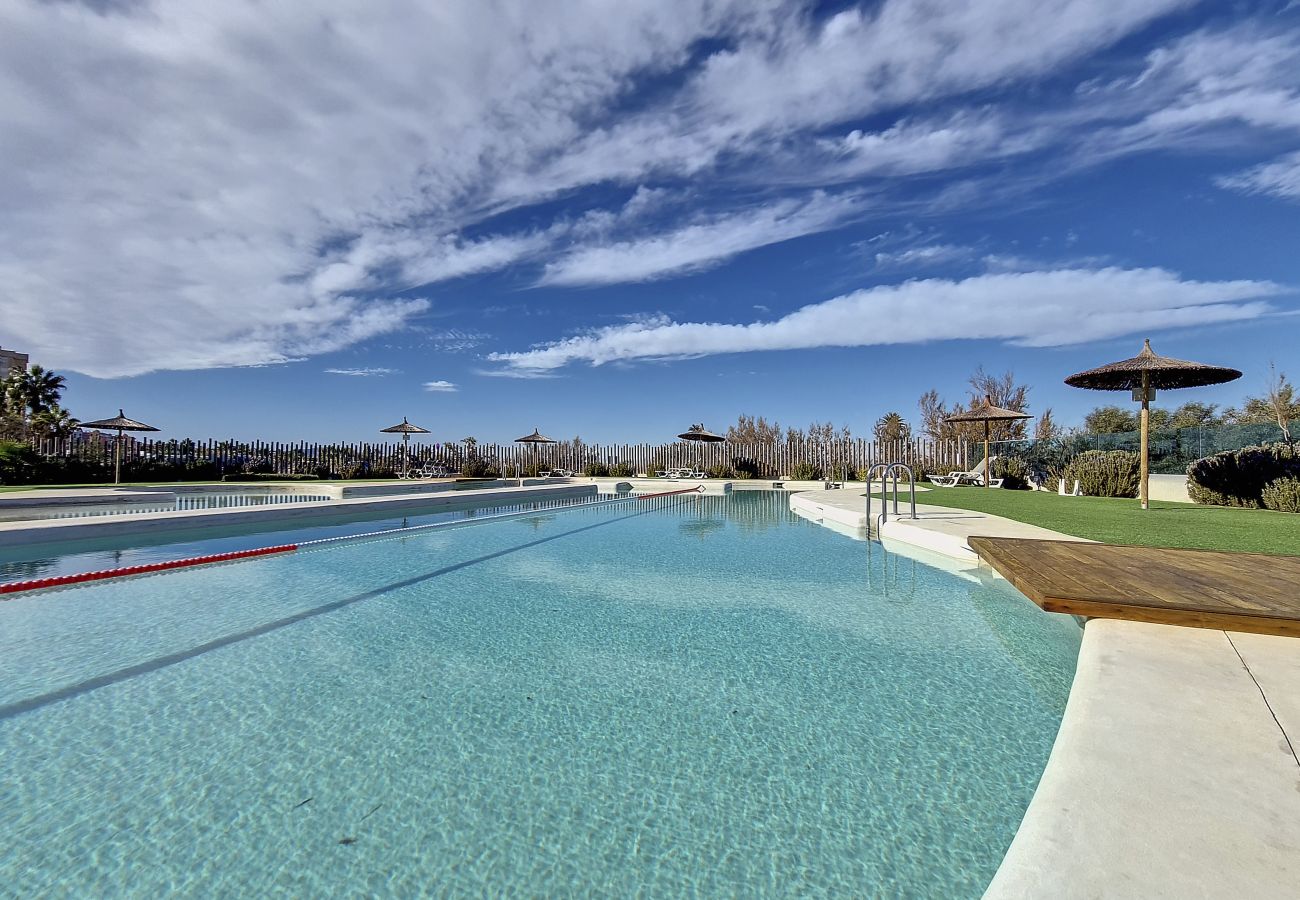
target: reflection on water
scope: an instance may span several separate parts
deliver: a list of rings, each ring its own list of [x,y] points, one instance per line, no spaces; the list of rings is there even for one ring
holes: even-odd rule
[[[878,541],[869,539],[865,541],[866,551],[866,585],[873,594],[892,599],[905,599],[915,597],[917,589],[917,560],[890,552]]]

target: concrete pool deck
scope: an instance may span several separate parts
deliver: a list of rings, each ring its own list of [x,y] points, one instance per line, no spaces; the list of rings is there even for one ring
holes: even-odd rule
[[[1296,897],[1300,874],[1300,639],[1104,619],[1086,622],[1074,683],[1049,761],[1012,844],[985,895],[990,900],[1029,898]],[[961,566],[981,566],[965,541],[973,535],[1079,539],[994,516],[917,504],[919,521],[892,518],[882,527],[881,541],[945,553]],[[836,489],[791,495],[791,508],[830,527],[866,529],[864,492]],[[983,566],[980,573],[1001,578]]]

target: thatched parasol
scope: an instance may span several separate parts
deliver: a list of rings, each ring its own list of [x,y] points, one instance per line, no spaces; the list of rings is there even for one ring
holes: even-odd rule
[[[534,462],[536,465],[537,459],[536,447],[540,444],[553,444],[558,442],[541,434],[536,427],[531,434],[515,439],[515,443],[523,443],[533,445],[533,454]],[[523,484],[523,468],[521,464],[519,468],[519,482],[522,487]]]
[[[1152,349],[1148,338],[1137,356],[1072,375],[1065,379],[1066,384],[1076,387],[1097,390],[1132,390],[1134,399],[1141,402],[1140,427],[1140,501],[1143,509],[1148,508],[1148,485],[1149,405],[1157,389],[1174,389],[1225,383],[1241,377],[1242,373],[1236,369],[1214,366],[1156,355]]]
[[[726,437],[708,431],[702,424],[692,424],[688,431],[677,435],[680,440],[697,442],[704,444],[726,442]],[[702,448],[700,459],[700,470],[703,471],[704,455]]]
[[[411,434],[423,433],[428,434],[429,430],[409,423],[405,416],[402,423],[382,429],[380,433],[398,433],[402,434],[403,443],[402,478],[407,478],[408,472],[408,445]]]
[[[82,423],[81,428],[100,428],[117,430],[117,435],[115,441],[115,477],[114,484],[120,484],[121,447],[124,431],[159,431],[154,427],[125,417],[123,409],[119,409],[119,415],[112,418]]]
[[[954,414],[945,418],[945,422],[984,422],[985,471],[984,476],[984,487],[991,487],[992,477],[990,455],[991,422],[1006,422],[1033,418],[1029,414],[995,406],[990,395],[986,395],[983,404],[966,412]]]

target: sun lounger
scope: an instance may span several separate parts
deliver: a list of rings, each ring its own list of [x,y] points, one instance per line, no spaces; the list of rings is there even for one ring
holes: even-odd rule
[[[939,475],[926,476],[930,482],[938,486],[953,487],[964,484],[983,486],[988,466],[991,462],[996,460],[998,456],[991,456],[987,460],[983,460],[971,470],[967,472],[954,471],[945,476]],[[991,479],[990,486],[996,488],[1001,487],[1003,479]]]

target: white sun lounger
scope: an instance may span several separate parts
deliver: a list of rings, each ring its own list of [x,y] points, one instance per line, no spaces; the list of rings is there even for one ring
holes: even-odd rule
[[[939,475],[926,476],[930,482],[938,486],[953,487],[963,484],[968,484],[980,486],[984,486],[987,469],[990,463],[999,457],[994,455],[976,465],[973,469],[967,472],[954,471],[945,476]],[[990,481],[990,487],[997,488],[1001,487],[1003,479],[995,478]]]

